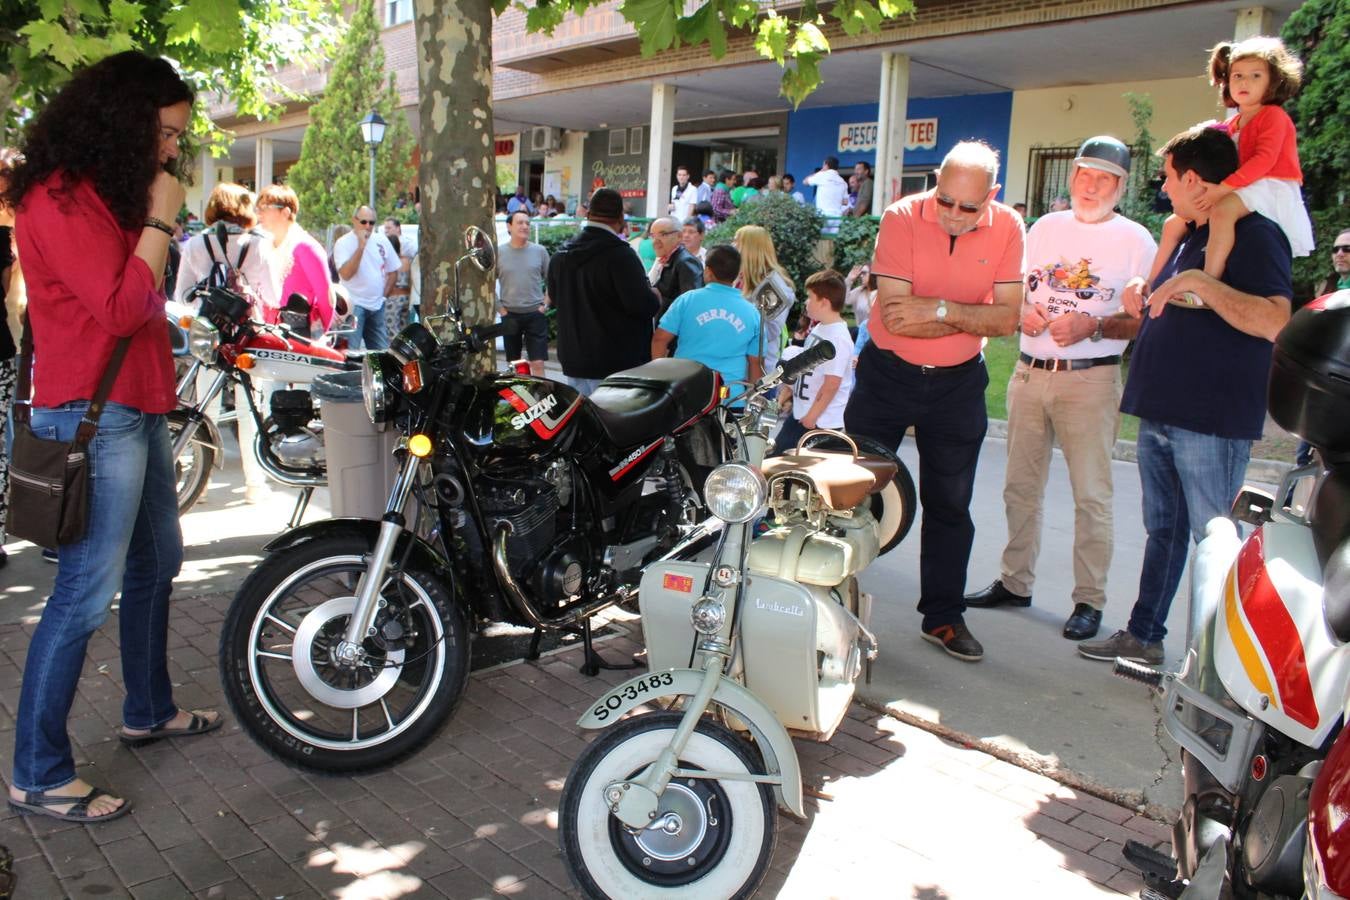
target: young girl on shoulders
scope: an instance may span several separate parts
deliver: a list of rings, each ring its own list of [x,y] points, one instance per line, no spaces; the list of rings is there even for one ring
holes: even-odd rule
[[[1211,83],[1220,88],[1223,104],[1237,112],[1220,126],[1237,142],[1240,168],[1218,184],[1206,184],[1198,205],[1209,212],[1210,229],[1204,271],[1215,279],[1221,278],[1234,244],[1237,220],[1256,211],[1277,223],[1288,237],[1294,257],[1309,255],[1314,246],[1311,224],[1301,197],[1302,178],[1294,123],[1281,106],[1297,92],[1301,81],[1301,63],[1277,38],[1261,36],[1234,43],[1222,43],[1213,49],[1209,64]],[[1186,222],[1174,215],[1166,221],[1150,281],[1156,277],[1186,233]]]

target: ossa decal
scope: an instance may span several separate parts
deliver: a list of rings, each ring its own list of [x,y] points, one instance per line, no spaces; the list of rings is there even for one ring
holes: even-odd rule
[[[512,427],[521,430],[530,427],[542,439],[549,440],[558,434],[562,427],[580,406],[581,401],[580,397],[558,415],[553,414],[558,405],[558,397],[554,393],[538,400],[523,387],[503,388],[498,394],[519,412],[509,420]]]

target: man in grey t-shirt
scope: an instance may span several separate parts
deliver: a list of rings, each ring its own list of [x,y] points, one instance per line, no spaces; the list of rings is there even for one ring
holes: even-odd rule
[[[522,343],[533,375],[542,377],[548,354],[548,326],[545,314],[549,303],[545,286],[550,256],[543,246],[529,241],[530,218],[527,212],[517,211],[509,215],[507,226],[510,241],[500,246],[497,268],[498,282],[498,313],[504,321],[513,320],[520,324],[517,332],[503,336],[507,362],[522,358]]]

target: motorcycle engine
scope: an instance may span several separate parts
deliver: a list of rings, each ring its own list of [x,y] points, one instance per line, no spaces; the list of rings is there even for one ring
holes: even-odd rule
[[[1308,793],[1313,779],[1300,773],[1280,776],[1263,792],[1252,814],[1243,836],[1242,849],[1244,867],[1253,886],[1264,891],[1295,895],[1303,888],[1302,865],[1308,808]]]
[[[284,465],[299,467],[324,466],[325,460],[322,427],[318,421],[310,393],[306,390],[278,390],[272,395],[267,436],[271,450]]]
[[[531,567],[552,545],[555,532],[555,519],[560,505],[557,489],[546,480],[533,477],[489,477],[480,479],[477,489],[480,506],[486,518],[488,534],[494,534],[501,523],[508,523],[510,527],[507,543],[507,556],[513,571],[519,572]]]

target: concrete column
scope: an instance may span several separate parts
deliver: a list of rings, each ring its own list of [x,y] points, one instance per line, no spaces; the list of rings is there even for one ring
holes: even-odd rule
[[[899,196],[903,167],[909,84],[909,57],[905,53],[883,52],[882,57],[878,119],[878,138],[872,209],[877,215]]]
[[[669,201],[669,187],[672,182],[673,135],[676,87],[668,84],[653,84],[651,116],[647,137],[648,145],[648,167],[646,216],[657,217],[665,214]]]
[[[1259,6],[1239,8],[1236,17],[1234,40],[1240,41],[1254,36],[1275,34],[1273,23],[1273,13],[1268,8]]]
[[[197,164],[198,172],[197,182],[200,186],[200,207],[194,211],[199,217],[203,217],[206,203],[218,182],[217,171],[217,165],[209,150],[204,148],[200,151]]]
[[[273,183],[273,142],[271,138],[257,137],[255,143],[255,189],[259,191]]]

